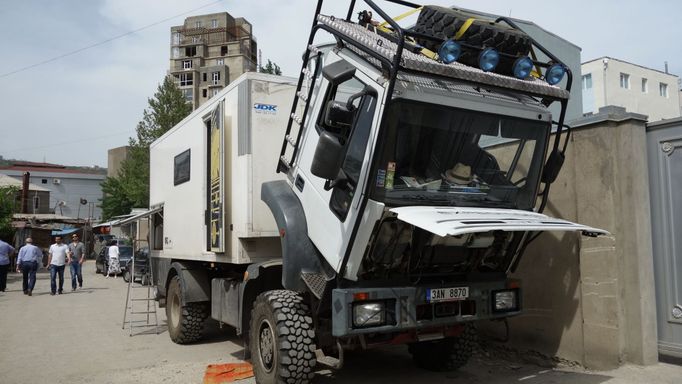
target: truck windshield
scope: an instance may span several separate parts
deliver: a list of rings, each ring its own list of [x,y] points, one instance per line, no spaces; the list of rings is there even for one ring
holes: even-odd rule
[[[372,198],[392,206],[417,205],[442,205],[496,207],[524,209],[533,209],[537,187],[551,125],[545,121],[523,119],[454,108],[401,99],[392,102],[385,120],[384,136],[372,193]]]

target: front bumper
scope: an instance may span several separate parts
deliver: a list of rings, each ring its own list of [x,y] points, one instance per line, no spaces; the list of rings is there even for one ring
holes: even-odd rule
[[[477,320],[503,318],[516,315],[521,312],[520,289],[516,288],[517,306],[510,310],[504,311],[494,310],[494,301],[493,296],[496,292],[509,289],[505,280],[498,282],[470,283],[458,284],[469,288],[469,296],[464,300],[431,303],[427,302],[427,291],[434,286],[363,288],[353,288],[333,289],[332,294],[332,309],[333,313],[332,330],[333,336],[339,337],[373,333],[392,333],[449,326]],[[365,303],[383,303],[385,308],[384,319],[383,323],[370,326],[359,326],[354,323],[353,305],[360,302]],[[448,287],[458,286],[449,283]]]

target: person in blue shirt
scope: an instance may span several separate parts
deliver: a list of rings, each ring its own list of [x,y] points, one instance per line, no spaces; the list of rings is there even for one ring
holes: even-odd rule
[[[36,280],[36,275],[39,265],[42,261],[43,254],[39,247],[32,245],[32,240],[30,237],[25,239],[25,244],[19,251],[17,262],[17,272],[22,272],[23,278],[23,291],[25,295],[32,296],[32,292],[34,288]]]
[[[10,262],[10,256],[16,251],[11,245],[0,239],[0,291],[4,293],[6,289],[7,275],[8,271]]]

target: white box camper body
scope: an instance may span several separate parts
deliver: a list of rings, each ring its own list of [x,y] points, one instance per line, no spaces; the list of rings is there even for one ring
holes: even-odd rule
[[[152,209],[162,207],[163,226],[152,230],[151,252],[153,257],[172,259],[243,264],[280,256],[281,250],[278,232],[275,221],[269,209],[260,199],[261,184],[265,181],[284,179],[284,174],[276,174],[277,159],[286,127],[296,86],[296,79],[256,73],[246,73],[234,81],[161,137],[150,145],[150,205]]]

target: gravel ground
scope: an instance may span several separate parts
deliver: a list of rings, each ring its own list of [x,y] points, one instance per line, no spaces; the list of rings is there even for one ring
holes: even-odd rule
[[[94,263],[88,260],[84,269],[84,288],[71,292],[69,274],[67,269],[64,295],[49,295],[49,274],[41,270],[32,298],[21,294],[21,274],[9,273],[7,292],[0,293],[0,382],[4,384],[22,383],[165,383],[201,383],[207,365],[241,361],[242,351],[241,342],[229,328],[221,329],[212,325],[207,340],[199,344],[182,346],[171,342],[165,330],[165,311],[158,310],[159,327],[142,329],[143,333],[130,337],[129,328],[122,329],[127,284],[121,278],[107,279],[94,273]],[[446,373],[426,372],[415,367],[404,347],[398,347],[347,353],[344,368],[338,372],[322,368],[317,373],[316,383],[367,383],[390,382],[398,384],[420,382],[457,384],[472,383],[572,383],[591,384],[682,383],[682,367],[663,363],[648,367],[625,366],[613,371],[591,372],[573,366],[558,366],[516,356],[512,359],[502,359],[493,347],[487,346],[478,351],[467,366],[458,372]],[[256,383],[252,378],[239,383]],[[143,290],[136,290],[136,295],[144,295]]]

